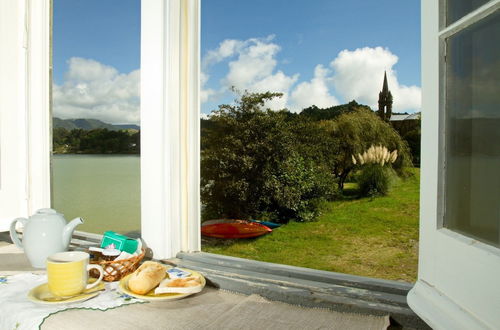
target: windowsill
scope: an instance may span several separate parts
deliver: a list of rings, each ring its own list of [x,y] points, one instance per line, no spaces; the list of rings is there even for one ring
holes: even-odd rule
[[[390,315],[395,322],[405,327],[424,329],[429,328],[409,307],[406,300],[406,296],[413,285],[409,283],[378,279],[311,269],[250,260],[201,252],[179,253],[176,259],[171,260],[180,266],[199,271],[207,278],[208,283],[218,288],[245,294],[258,294],[268,299],[309,307],[326,308],[343,312],[357,313],[375,315]]]
[[[306,307],[326,308],[342,312],[355,313],[370,315],[390,315],[393,324],[398,324],[406,328],[428,329],[427,325],[410,309],[406,301],[406,296],[413,285],[409,283],[385,280],[284,265],[257,261],[201,252],[185,253],[178,253],[177,258],[167,260],[180,266],[198,271],[204,275],[207,280],[207,285],[248,295],[257,294],[274,301],[280,301]],[[73,248],[97,245],[102,236],[79,231],[75,231],[72,241]],[[7,233],[1,233],[0,240],[11,243]]]

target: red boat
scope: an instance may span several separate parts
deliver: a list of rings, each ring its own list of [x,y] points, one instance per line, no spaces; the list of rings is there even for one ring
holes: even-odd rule
[[[250,238],[260,236],[272,232],[272,229],[266,226],[259,223],[242,220],[227,220],[212,220],[206,221],[202,223],[201,230],[202,235],[211,237],[220,238]]]

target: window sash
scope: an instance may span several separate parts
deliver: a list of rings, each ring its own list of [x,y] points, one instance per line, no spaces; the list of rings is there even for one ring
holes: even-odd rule
[[[446,126],[446,94],[447,86],[445,77],[447,77],[446,66],[446,58],[448,50],[447,41],[450,38],[466,29],[472,25],[481,21],[494,13],[500,9],[500,0],[493,0],[480,7],[470,12],[456,21],[446,26],[441,25],[438,33],[439,53],[439,69],[435,72],[439,72],[438,80],[439,82],[439,110],[438,122],[439,132],[438,136],[439,142],[439,152],[437,158],[440,165],[438,172],[438,181],[437,185],[438,189],[437,217],[436,228],[440,229],[446,227],[446,190],[445,186],[446,182],[446,170],[447,166],[445,157],[446,153],[446,145],[448,130]],[[440,0],[439,11],[439,18],[440,22],[446,22],[446,4],[447,0]]]
[[[445,97],[443,101],[444,124],[447,135],[443,143],[444,162],[443,181],[444,190],[443,195],[445,199],[443,225],[449,229],[486,242],[499,248],[498,237],[499,232],[496,206],[492,199],[498,197],[494,168],[494,162],[498,166],[497,146],[492,139],[494,135],[492,126],[495,122],[482,120],[472,113],[473,108],[484,113],[480,106],[485,102],[489,102],[490,106],[486,105],[487,111],[491,111],[493,95],[484,93],[467,84],[474,83],[483,85],[488,74],[493,79],[491,75],[495,72],[492,67],[491,56],[486,52],[499,51],[494,41],[494,26],[498,26],[499,11],[495,11],[473,25],[469,25],[446,38],[446,49],[442,65],[445,72],[443,79],[447,82],[443,93]],[[467,44],[466,40],[483,43],[480,47]],[[492,145],[485,144],[485,134],[489,134]],[[480,131],[472,131],[478,123],[482,127]],[[486,99],[478,99],[476,95],[484,95]],[[489,67],[488,73],[480,72],[486,69],[485,64]],[[467,96],[472,103],[467,105]],[[481,169],[478,173],[474,168]]]
[[[445,9],[444,14],[444,19],[447,25],[448,25],[458,20],[462,17],[466,16],[468,13],[472,12],[482,6],[486,4],[489,0],[447,0],[444,5]]]
[[[444,41],[447,37],[482,19],[500,7],[500,0],[493,0],[445,28],[439,26],[444,14],[443,9],[444,0],[422,0],[422,94],[422,139],[420,201],[420,228],[418,281],[408,295],[408,303],[415,312],[433,328],[456,329],[491,328],[500,323],[498,295],[500,297],[500,249],[460,234],[443,227],[444,203],[444,175],[446,168],[443,156],[445,138],[447,133],[444,124],[444,93],[446,85],[443,62],[446,49]]]

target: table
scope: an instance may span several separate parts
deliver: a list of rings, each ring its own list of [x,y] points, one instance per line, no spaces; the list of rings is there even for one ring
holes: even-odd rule
[[[71,309],[51,315],[43,322],[41,329],[176,329],[305,329],[386,329],[389,325],[389,318],[385,316],[376,316],[342,313],[324,309],[303,308],[299,306],[269,301],[257,295],[246,296],[222,290],[212,287],[206,287],[202,292],[184,299],[175,301],[161,301],[127,305],[104,311],[93,310]],[[0,246],[0,275],[11,275],[23,272],[31,272],[43,274],[45,270],[33,269],[22,251],[13,245]]]

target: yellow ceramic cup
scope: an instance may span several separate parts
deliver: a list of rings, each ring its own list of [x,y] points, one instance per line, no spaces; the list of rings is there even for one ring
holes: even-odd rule
[[[60,297],[76,295],[99,284],[103,276],[103,270],[101,266],[97,265],[89,265],[89,254],[85,252],[75,251],[55,253],[47,258],[47,271],[49,291],[54,295]],[[88,284],[88,271],[93,268],[97,269],[100,274],[99,279],[92,284]]]

